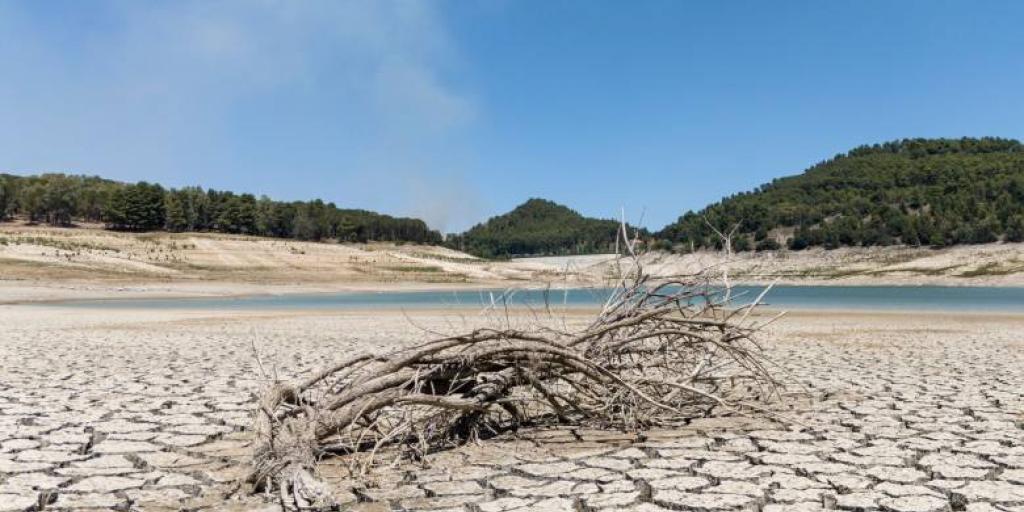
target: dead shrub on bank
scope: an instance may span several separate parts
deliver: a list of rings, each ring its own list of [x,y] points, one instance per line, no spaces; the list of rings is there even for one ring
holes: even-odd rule
[[[255,419],[256,446],[250,482],[258,489],[279,491],[284,509],[319,509],[334,503],[329,490],[316,476],[317,460],[333,454],[348,454],[355,472],[365,471],[387,459],[422,457],[425,453],[524,425],[548,422],[632,431],[657,426],[671,426],[708,413],[713,409],[752,410],[754,402],[777,396],[779,387],[753,337],[760,327],[749,314],[762,297],[735,308],[729,285],[713,286],[707,275],[655,280],[645,272],[630,240],[625,241],[627,268],[621,269],[615,288],[598,314],[582,328],[572,329],[556,319],[550,308],[526,316],[534,319],[520,327],[511,315],[496,316],[492,327],[479,328],[385,354],[352,354],[298,382],[270,382],[261,397]]]

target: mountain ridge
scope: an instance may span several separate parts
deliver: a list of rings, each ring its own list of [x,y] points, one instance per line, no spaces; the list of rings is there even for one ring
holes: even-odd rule
[[[638,233],[655,248],[679,253],[723,246],[718,233],[734,231],[731,247],[737,251],[899,245],[937,247],[1005,241],[1024,241],[1024,144],[1014,139],[993,137],[967,138],[913,138],[860,146],[813,165],[799,174],[780,177],[749,191],[735,193],[696,211],[687,211],[676,221],[653,233],[641,228]],[[213,231],[309,240],[388,241],[440,244],[486,258],[506,258],[515,256],[584,254],[613,251],[620,228],[618,220],[585,217],[572,208],[546,199],[531,198],[510,211],[485,220],[463,232],[442,237],[419,219],[391,216],[365,210],[345,209],[319,200],[283,202],[264,197],[193,187],[170,189],[144,182],[129,184],[97,177],[54,174],[23,176],[0,174],[0,220],[13,213],[44,224],[69,225],[74,219],[104,223],[110,228],[124,230]]]

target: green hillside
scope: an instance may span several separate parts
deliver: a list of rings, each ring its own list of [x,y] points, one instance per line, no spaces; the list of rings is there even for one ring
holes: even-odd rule
[[[547,200],[533,198],[508,213],[495,217],[473,227],[461,235],[450,235],[447,243],[450,247],[484,257],[494,258],[529,255],[553,255],[597,253],[614,251],[617,232],[620,228],[618,221],[588,218],[569,208]]]
[[[419,219],[395,217],[358,209],[344,209],[320,200],[283,202],[264,197],[196,187],[172,189],[145,182],[130,184],[95,177],[58,174],[23,176],[0,174],[0,221],[17,215],[31,222],[67,227],[76,222],[102,222],[110,229],[133,231],[165,230],[179,232],[214,232],[246,234],[306,240],[375,241],[392,241],[426,243],[441,243],[441,235]]]
[[[697,212],[688,212],[653,236],[641,233],[659,247],[685,251],[722,245],[710,225],[725,232],[738,225],[733,247],[738,250],[885,245],[941,246],[1024,240],[1024,145],[1014,140],[995,138],[964,138],[960,139],[907,139],[857,148],[815,165],[798,175],[776,179],[752,191],[730,196]],[[0,175],[0,221],[13,216],[58,226],[84,221],[104,223],[108,228],[125,230],[214,231],[312,240],[441,242],[441,236],[418,219],[392,217],[362,210],[344,209],[319,200],[282,202],[264,197],[191,187],[171,189],[148,183],[127,184],[94,177],[48,174],[33,176]],[[619,224],[615,220],[587,218],[567,207],[542,199],[531,199],[508,213],[493,218],[447,240],[445,245],[484,257],[501,258],[522,255],[554,255],[600,253],[614,250]]]
[[[750,192],[733,195],[698,212],[689,212],[655,235],[661,245],[683,250],[720,246],[721,241],[707,223],[725,231],[738,224],[734,247],[740,250],[777,248],[784,245],[797,250],[809,247],[869,246],[894,244],[940,246],[1024,240],[1024,146],[1019,141],[996,138],[967,138],[959,139],[909,139],[868,146],[862,146],[811,167],[799,175],[776,179]]]

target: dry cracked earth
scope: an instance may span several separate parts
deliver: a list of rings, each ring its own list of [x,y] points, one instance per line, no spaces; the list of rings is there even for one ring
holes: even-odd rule
[[[575,511],[749,510],[753,511],[882,510],[908,512],[953,511],[1024,511],[1024,318],[971,315],[814,314],[793,315],[764,334],[770,355],[800,383],[779,410],[790,422],[725,416],[696,419],[684,428],[635,434],[558,429],[522,432],[434,455],[424,467],[398,468],[358,485],[332,477],[334,461],[324,462],[324,473],[350,507],[358,510]],[[396,313],[238,313],[98,311],[30,306],[0,306],[0,510],[276,510],[271,497],[249,495],[238,483],[248,455],[250,409],[259,383],[253,348],[258,349],[267,371],[285,378],[313,369],[347,352],[366,349],[383,350],[424,336],[417,326],[449,322],[437,315],[408,319]]]

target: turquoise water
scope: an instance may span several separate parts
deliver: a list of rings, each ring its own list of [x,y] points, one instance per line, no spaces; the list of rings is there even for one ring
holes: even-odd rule
[[[434,308],[483,307],[493,303],[515,307],[544,307],[545,303],[559,307],[593,307],[603,303],[609,291],[598,289],[539,290],[518,290],[512,293],[496,290],[481,290],[382,292],[358,292],[261,296],[232,298],[144,299],[68,301],[57,304],[62,307],[157,309],[263,310],[311,309],[344,310],[367,308],[419,309]],[[1016,287],[870,286],[775,286],[764,299],[767,307],[783,309],[842,309],[1024,312],[1024,288]],[[764,287],[740,286],[733,289],[738,304],[749,302],[762,291]]]

